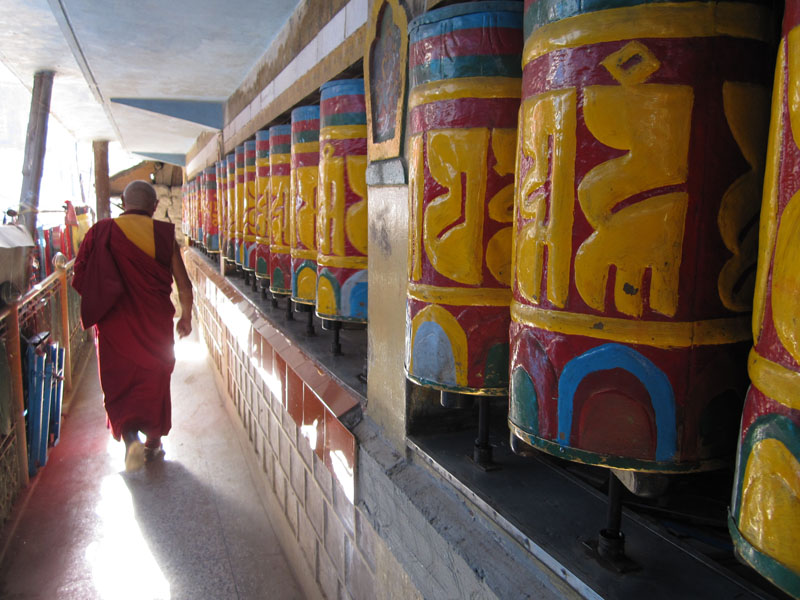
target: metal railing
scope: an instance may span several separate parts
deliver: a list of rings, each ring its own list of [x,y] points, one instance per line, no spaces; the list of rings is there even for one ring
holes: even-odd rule
[[[82,331],[80,320],[80,296],[69,286],[73,273],[74,261],[70,261],[31,289],[21,298],[0,312],[0,526],[7,519],[18,495],[29,483],[29,466],[25,417],[26,405],[23,381],[23,361],[22,342],[44,331],[49,332],[51,341],[58,342],[65,352],[64,377],[64,389],[65,393],[71,392],[73,358],[77,352],[85,352],[92,333]]]

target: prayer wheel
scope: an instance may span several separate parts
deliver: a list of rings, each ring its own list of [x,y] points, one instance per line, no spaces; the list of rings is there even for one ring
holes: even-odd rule
[[[258,279],[269,280],[269,248],[270,244],[268,223],[269,217],[270,190],[269,185],[270,172],[269,157],[269,130],[260,130],[256,134],[256,225],[255,275]]]
[[[253,272],[256,266],[256,222],[257,218],[256,205],[256,140],[245,141],[245,171],[243,233],[242,254],[242,262],[244,270]]]
[[[742,416],[729,524],[729,529],[739,556],[762,575],[794,597],[800,597],[800,428],[800,307],[798,303],[800,285],[800,193],[800,106],[797,101],[800,78],[800,2],[793,0],[786,2],[783,30],[775,75],[763,201],[761,212],[753,320],[754,347],[750,351],[748,370],[751,381]]]
[[[409,24],[409,98],[408,102],[409,194],[410,199],[407,307],[406,371],[408,378],[418,384],[440,390],[479,395],[506,395],[508,386],[508,346],[515,149],[521,88],[522,4],[515,2],[480,2],[454,5],[425,13]]]
[[[192,179],[191,186],[192,228],[192,240],[195,244],[199,244],[201,239],[201,229],[200,225],[201,219],[201,210],[199,194],[199,187],[200,175]]]
[[[321,86],[320,126],[320,153],[317,216],[317,274],[316,315],[329,320],[367,323],[367,192],[366,182],[367,148],[366,114],[363,79],[331,81]]]
[[[305,106],[294,109],[291,114],[292,137],[291,142],[291,176],[290,195],[291,201],[290,236],[291,275],[292,301],[301,304],[314,305],[316,298],[317,273],[316,224],[318,177],[319,173],[319,123],[320,111],[319,106]]]
[[[290,199],[291,141],[291,125],[278,125],[270,128],[270,201],[269,212],[270,244],[270,290],[273,294],[291,295],[290,223],[291,206]]]
[[[235,176],[234,199],[234,236],[235,262],[238,267],[243,267],[244,251],[244,233],[245,211],[245,145],[235,146]]]
[[[209,253],[215,254],[219,252],[219,228],[218,211],[217,188],[217,170],[216,166],[209,166],[204,171],[204,175],[206,214],[204,231],[205,247]]]
[[[195,180],[196,185],[195,191],[197,199],[197,241],[199,246],[205,249],[205,229],[208,216],[208,207],[205,183],[205,172],[201,170]]]
[[[217,186],[217,216],[219,239],[219,251],[223,257],[226,256],[225,221],[226,223],[226,199],[227,173],[224,159],[215,163],[216,178]]]
[[[516,175],[512,277],[509,422],[513,437],[559,457],[611,468],[670,473],[718,468],[732,455],[745,385],[744,368],[751,337],[749,326],[770,92],[771,14],[768,6],[742,2],[637,2],[614,0],[558,6],[526,0],[522,91]]]
[[[183,183],[181,187],[181,196],[182,200],[181,205],[181,230],[185,237],[189,237],[190,226],[189,221],[189,206],[188,183]]]
[[[235,263],[236,255],[236,213],[235,208],[236,204],[235,189],[236,178],[235,163],[235,152],[226,156],[226,169],[227,175],[226,179],[227,183],[226,190],[226,235],[227,245],[225,258],[226,262],[231,264]]]

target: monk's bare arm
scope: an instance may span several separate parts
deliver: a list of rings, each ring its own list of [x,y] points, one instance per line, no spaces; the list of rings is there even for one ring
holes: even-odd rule
[[[177,324],[176,329],[180,337],[185,337],[191,333],[191,314],[193,302],[193,296],[191,283],[183,261],[180,249],[176,241],[174,243],[172,258],[172,271],[178,292],[181,309],[181,316]]]

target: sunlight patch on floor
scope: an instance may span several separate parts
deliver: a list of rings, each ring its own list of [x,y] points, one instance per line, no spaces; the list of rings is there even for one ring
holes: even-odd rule
[[[206,360],[208,353],[205,343],[192,336],[180,339],[176,339],[174,349],[176,360],[191,362],[198,362]]]
[[[104,478],[100,487],[100,496],[95,511],[100,521],[100,538],[89,545],[86,550],[86,559],[91,568],[94,584],[100,598],[107,600],[171,600],[170,587],[149,548],[135,517],[131,495],[121,475],[113,474]],[[116,452],[120,443],[114,442]]]

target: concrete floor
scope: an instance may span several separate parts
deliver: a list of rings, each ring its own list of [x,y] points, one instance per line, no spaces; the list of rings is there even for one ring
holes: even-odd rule
[[[33,479],[0,538],[0,597],[8,600],[63,599],[93,600],[150,599],[294,599],[303,597],[277,541],[244,458],[245,448],[219,397],[204,344],[194,335],[176,344],[177,363],[172,381],[173,430],[164,440],[165,460],[128,475],[123,469],[124,445],[113,440],[106,426],[95,361],[91,359],[78,382],[68,415],[64,420],[61,442],[52,450],[46,467]]]

